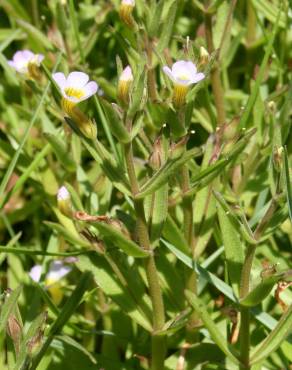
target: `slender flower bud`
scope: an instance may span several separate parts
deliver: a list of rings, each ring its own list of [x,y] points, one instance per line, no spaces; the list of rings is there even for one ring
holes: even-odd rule
[[[194,84],[204,79],[205,75],[202,73],[198,73],[195,64],[189,61],[182,60],[173,64],[171,70],[168,66],[164,66],[163,69],[164,73],[174,82],[173,101],[174,107],[177,109],[181,108],[185,103],[186,95],[188,91],[190,85]]]
[[[199,62],[200,66],[204,66],[209,62],[210,56],[210,55],[206,49],[202,46],[200,48],[200,57]]]
[[[154,170],[158,170],[161,166],[163,161],[163,152],[161,140],[161,136],[159,136],[155,141],[153,147],[153,151],[150,156],[149,159],[149,164]]]
[[[119,13],[121,19],[127,26],[132,27],[134,26],[135,22],[132,16],[132,13],[135,6],[135,0],[122,0],[121,3]]]
[[[123,71],[119,79],[118,86],[118,99],[123,103],[127,105],[128,105],[129,101],[129,93],[131,85],[133,81],[133,77],[132,70],[130,66],[127,66]]]
[[[20,349],[20,344],[22,336],[22,326],[20,322],[17,319],[15,315],[11,314],[8,319],[7,324],[7,334],[9,335],[13,342],[16,354],[18,354]]]
[[[71,201],[70,194],[65,186],[62,186],[58,191],[57,196],[57,200],[58,208],[62,214],[63,214],[68,217],[71,217],[72,215],[72,206]]]

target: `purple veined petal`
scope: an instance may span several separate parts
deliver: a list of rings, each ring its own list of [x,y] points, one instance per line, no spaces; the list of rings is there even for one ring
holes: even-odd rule
[[[197,73],[192,80],[191,83],[196,83],[204,79],[205,78],[205,74],[200,72],[201,73]]]
[[[61,186],[63,187],[59,188],[57,195],[57,200],[62,201],[60,200],[65,200],[70,199],[70,194],[65,186]]]
[[[122,81],[133,81],[133,76],[131,67],[128,65],[122,72],[119,80]]]
[[[69,273],[72,269],[72,267],[64,265],[62,261],[58,260],[54,261],[52,261],[50,265],[48,275],[47,273],[46,280],[47,280],[51,283],[49,284],[56,282],[61,279]]]
[[[197,69],[196,66],[193,62],[189,61],[187,63],[186,61],[186,66],[189,72],[193,79],[193,76],[194,78],[197,73]]]
[[[163,68],[163,72],[174,82],[176,82],[176,80],[171,69],[167,66],[164,66]]]
[[[36,265],[32,267],[29,273],[29,275],[33,281],[38,282],[39,282],[41,277],[42,271],[42,266],[40,265]]]
[[[22,63],[27,62],[27,61],[23,53],[23,51],[17,51],[13,56],[13,61],[16,63]]]
[[[79,100],[84,100],[95,94],[97,94],[96,93],[98,89],[98,85],[95,81],[91,81],[83,88],[85,95]]]
[[[42,54],[37,54],[37,60],[39,64],[44,60],[44,55]]]
[[[12,60],[8,60],[8,65],[14,68],[16,68],[15,62]]]
[[[176,76],[183,75],[187,75],[187,77],[190,73],[189,74],[188,62],[183,60],[175,62],[172,66],[172,71],[175,77]]]
[[[34,58],[35,54],[29,50],[23,50],[22,52],[23,58],[27,61],[29,61]]]
[[[67,83],[66,78],[64,74],[60,72],[59,72],[52,74],[52,77],[61,90],[63,90],[67,85]]]
[[[83,88],[87,83],[89,79],[89,77],[86,73],[82,72],[74,71],[69,74],[67,78],[67,85],[68,87]]]

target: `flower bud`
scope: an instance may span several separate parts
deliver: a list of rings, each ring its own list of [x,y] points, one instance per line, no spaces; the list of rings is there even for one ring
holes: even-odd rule
[[[189,138],[189,134],[187,134],[178,142],[177,143],[173,143],[170,148],[170,158],[172,159],[176,159],[182,156],[183,154],[186,150],[186,143],[188,142]]]
[[[71,201],[70,194],[65,186],[63,186],[58,190],[57,197],[58,209],[59,209],[61,213],[68,217],[71,217],[72,215],[72,206]]]
[[[281,147],[277,148],[279,147],[275,148],[275,149],[273,153],[273,160],[274,166],[276,170],[276,171],[281,172],[281,170],[283,162],[283,158],[282,154],[284,149],[283,149],[282,145]]]
[[[199,64],[202,66],[206,65],[209,61],[210,56],[207,50],[202,46],[200,48],[200,59]]]
[[[157,170],[161,167],[163,160],[163,152],[162,148],[161,137],[160,136],[154,141],[153,151],[150,156],[149,159],[149,165],[150,165],[152,169]]]
[[[8,319],[7,324],[7,328],[6,328],[8,336],[9,335],[13,342],[16,354],[18,354],[19,353],[21,337],[22,337],[22,326],[18,320],[17,319],[15,315],[11,314]]]
[[[119,14],[122,21],[128,26],[132,28],[134,26],[135,22],[132,16],[132,13],[135,6],[135,0],[122,0],[120,7]]]
[[[96,139],[97,135],[97,128],[95,122],[87,117],[81,110],[74,105],[70,105],[74,103],[72,103],[65,99],[63,99],[62,102],[63,108],[70,117],[74,121],[81,132],[88,138],[93,140]]]
[[[133,77],[132,70],[130,66],[127,66],[123,71],[119,79],[118,86],[118,98],[120,101],[126,105],[128,105],[129,101],[129,92],[131,85],[133,81]]]

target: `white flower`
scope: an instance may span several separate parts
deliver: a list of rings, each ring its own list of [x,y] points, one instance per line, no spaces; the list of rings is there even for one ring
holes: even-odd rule
[[[62,186],[58,191],[57,195],[57,199],[58,201],[62,201],[70,199],[70,194],[65,186]]]
[[[192,84],[196,83],[204,79],[205,77],[204,73],[199,72],[198,74],[195,64],[190,61],[186,61],[182,60],[173,64],[171,70],[168,66],[164,66],[163,69],[164,72],[175,84],[183,86],[188,86]]]
[[[135,5],[135,0],[122,0],[121,4],[124,5],[129,5],[134,7]]]
[[[26,74],[30,73],[28,68],[30,63],[31,64],[35,65],[39,68],[40,64],[44,58],[45,57],[41,54],[35,54],[29,50],[24,50],[22,51],[18,51],[14,54],[13,59],[8,61],[8,64],[12,67],[18,72],[22,74]]]
[[[89,77],[86,73],[74,71],[69,74],[67,79],[64,74],[60,72],[53,74],[52,76],[54,80],[60,89],[63,98],[71,102],[72,103],[76,104],[87,99],[96,93],[98,89],[98,84],[94,81],[89,82]]]
[[[51,286],[51,285],[56,283],[70,272],[73,269],[69,266],[65,265],[64,264],[61,260],[54,260],[56,261],[52,261],[50,265],[49,270],[45,278],[45,282],[47,287]],[[38,282],[40,281],[42,270],[42,266],[40,265],[37,265],[33,266],[29,273],[29,275],[33,281]]]
[[[132,82],[133,80],[133,76],[131,67],[128,65],[122,72],[120,77],[119,80],[120,81],[128,82]]]

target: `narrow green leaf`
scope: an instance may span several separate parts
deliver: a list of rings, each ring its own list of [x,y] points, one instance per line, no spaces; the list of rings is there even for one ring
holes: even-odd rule
[[[37,42],[38,46],[43,49],[43,48],[51,50],[53,49],[53,46],[50,40],[38,29],[31,24],[21,19],[17,19],[17,23],[22,29],[28,33],[28,34],[33,40]]]
[[[138,258],[142,258],[149,257],[149,253],[141,248],[140,246],[133,241],[129,239],[121,232],[117,229],[104,222],[96,222],[92,223],[92,225],[99,230],[99,231],[102,235],[110,238],[113,244],[115,244],[127,254],[134,257]]]
[[[238,231],[230,221],[223,208],[219,202],[217,204],[217,209],[219,221],[223,243],[225,249],[225,253],[227,264],[228,273],[233,289],[237,296],[239,295],[239,290],[241,277],[241,273],[244,257],[243,243],[240,239]]]
[[[112,133],[116,138],[119,142],[121,142],[125,144],[130,142],[131,141],[131,137],[129,133],[123,123],[121,118],[115,109],[112,104],[111,104],[105,100],[102,100],[102,105],[106,113],[108,126],[110,127]]]
[[[259,284],[253,289],[251,290],[247,296],[240,300],[240,304],[247,307],[251,307],[255,306],[263,301],[268,295],[271,291],[276,282],[280,280],[280,276],[276,275],[277,276],[273,276],[266,278]]]
[[[56,155],[58,160],[68,171],[72,172],[76,170],[76,164],[71,156],[71,154],[68,150],[65,144],[60,138],[53,134],[49,133],[44,133],[45,138],[47,139]]]
[[[80,256],[76,264],[81,271],[90,270],[93,274],[96,284],[102,289],[104,293],[110,296],[122,310],[147,331],[151,332],[152,328],[151,324],[140,305],[141,301],[144,297],[140,297],[140,301],[136,299],[130,291],[131,282],[129,280],[126,285],[122,283],[120,279],[116,282],[116,276],[114,272],[110,267],[108,263],[104,258],[101,258],[96,255]]]
[[[154,199],[153,206],[153,213],[151,221],[151,244],[156,245],[160,238],[164,223],[167,217],[168,211],[168,184],[165,184],[153,194]]]
[[[141,188],[140,192],[136,196],[138,199],[143,198],[147,195],[151,194],[165,184],[168,180],[170,176],[175,175],[182,165],[186,163],[191,159],[201,154],[201,150],[197,148],[194,148],[184,153],[181,157],[174,159],[168,159],[167,161]]]
[[[169,47],[169,44],[173,30],[175,20],[178,6],[176,0],[171,1],[168,5],[166,1],[165,4],[169,6],[169,9],[165,17],[161,30],[161,34],[157,47],[158,52],[161,53],[165,48]]]
[[[190,249],[186,240],[183,234],[178,227],[172,217],[168,214],[163,228],[163,236],[175,246],[180,250],[187,255],[189,255],[190,251]]]
[[[207,311],[203,302],[195,295],[191,291],[185,290],[185,294],[189,302],[193,307],[204,323],[209,332],[212,339],[224,353],[234,364],[239,365],[240,362],[231,351],[228,344],[226,340],[217,327],[213,321],[210,315]]]
[[[161,0],[154,4],[153,11],[150,7],[150,10],[152,10],[149,15],[149,21],[147,29],[148,31],[149,36],[152,37],[157,36],[158,30],[159,30],[160,22],[165,1]]]
[[[9,317],[14,311],[17,305],[17,301],[22,291],[22,286],[19,286],[18,288],[12,291],[6,299],[4,303],[1,308],[0,321],[0,333],[2,333],[6,328],[7,322],[9,318]]]
[[[57,223],[52,222],[48,221],[44,221],[45,224],[55,231],[56,231],[62,235],[63,235],[65,239],[74,245],[76,245],[87,248],[91,248],[91,247],[90,243],[80,237],[79,236],[77,233],[74,233],[63,226]]]
[[[142,104],[144,91],[146,84],[145,82],[146,78],[145,68],[143,64],[139,69],[138,72],[138,76],[134,76],[137,82],[136,83],[134,82],[133,90],[132,90],[131,94],[132,100],[130,104],[130,106],[128,110],[128,116],[129,118],[133,118],[136,113],[142,108]]]
[[[69,0],[69,8],[70,18],[72,22],[75,39],[76,39],[81,61],[84,66],[85,62],[85,59],[82,45],[81,44],[80,37],[80,33],[78,27],[78,17],[76,14],[76,12],[74,4],[74,0]]]
[[[92,273],[88,272],[84,272],[78,281],[78,283],[71,295],[66,302],[63,307],[59,315],[56,320],[52,325],[49,330],[48,336],[40,351],[34,360],[30,369],[31,370],[35,370],[38,366],[41,360],[45,354],[55,336],[60,333],[63,327],[78,307],[81,301],[84,294],[88,288],[90,282],[92,278]]]
[[[287,336],[291,333],[292,325],[292,305],[290,305],[289,309],[283,314],[281,318],[278,322],[276,326],[263,341],[260,345],[256,347],[254,351],[251,354],[250,364],[255,364],[262,361],[275,351],[281,344]]]
[[[286,188],[287,201],[290,219],[292,223],[292,183],[290,178],[289,167],[289,160],[288,155],[287,148],[285,145],[284,150],[284,169]]]
[[[9,180],[13,172],[24,145],[29,136],[30,131],[32,127],[36,121],[41,111],[42,106],[49,91],[50,86],[50,82],[49,81],[47,85],[45,88],[38,105],[34,113],[30,122],[26,128],[21,141],[9,165],[1,182],[0,189],[0,199],[3,199],[3,195]],[[53,72],[55,72],[60,62],[61,58],[61,54],[59,54],[57,58],[57,59]]]
[[[277,18],[274,24],[272,32],[268,42],[264,56],[260,67],[257,76],[256,81],[248,100],[244,111],[239,123],[238,127],[241,128],[246,127],[247,124],[258,94],[260,86],[263,80],[268,62],[273,49],[273,45],[278,29],[279,22],[280,18],[281,10],[279,8]]]

